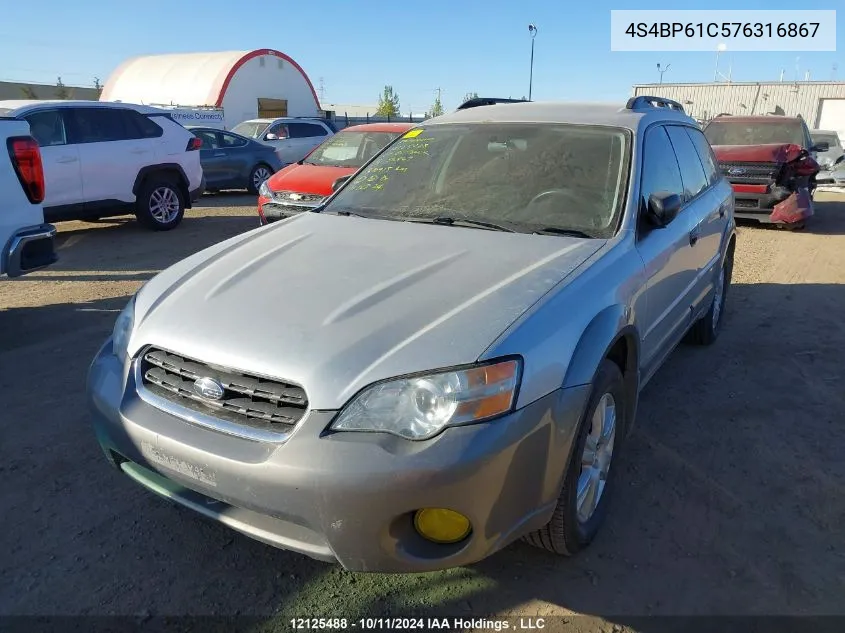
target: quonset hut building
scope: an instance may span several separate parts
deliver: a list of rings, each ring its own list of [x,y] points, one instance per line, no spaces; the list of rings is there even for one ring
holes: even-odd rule
[[[322,112],[314,86],[301,66],[288,55],[272,49],[259,50],[157,55],[131,58],[119,66],[110,76],[104,86],[100,100],[163,106],[177,106],[180,110],[198,112],[195,124],[202,125],[202,111],[222,113],[225,127],[230,129],[242,121],[253,118],[291,116],[321,116]]]

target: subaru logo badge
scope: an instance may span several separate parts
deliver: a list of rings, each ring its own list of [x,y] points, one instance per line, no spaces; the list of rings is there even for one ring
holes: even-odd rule
[[[200,377],[193,384],[193,390],[200,397],[211,400],[220,400],[223,396],[225,391],[223,385],[216,380],[209,377]]]
[[[746,170],[742,168],[731,168],[728,173],[731,175],[739,176],[745,174]]]

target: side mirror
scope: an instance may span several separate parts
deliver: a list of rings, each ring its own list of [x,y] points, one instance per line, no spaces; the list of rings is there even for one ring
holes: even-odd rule
[[[264,140],[266,141],[270,141],[279,140],[279,139],[278,135],[271,133],[269,133],[264,136]]]
[[[648,202],[647,217],[652,224],[659,228],[665,227],[673,221],[679,213],[682,207],[682,199],[678,194],[663,191],[654,193],[650,196]]]
[[[816,152],[827,152],[830,148],[829,142],[819,142],[812,146],[809,150]]]
[[[845,161],[845,154],[842,154],[835,160],[833,164],[836,165],[837,165]]]
[[[347,176],[343,176],[339,178],[334,181],[331,188],[332,192],[336,191],[338,189],[347,181],[353,176],[348,175]]]

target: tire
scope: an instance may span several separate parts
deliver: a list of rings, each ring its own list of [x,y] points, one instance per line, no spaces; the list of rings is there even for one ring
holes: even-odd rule
[[[250,194],[256,195],[258,194],[258,190],[263,181],[273,175],[273,170],[267,165],[263,163],[260,163],[251,170],[247,184],[247,188]]]
[[[185,210],[185,201],[183,192],[175,180],[171,178],[158,176],[151,176],[142,186],[136,202],[136,216],[139,221],[148,228],[158,231],[171,230],[181,223]]]
[[[732,275],[733,259],[732,251],[727,256],[719,271],[719,281],[717,281],[717,291],[714,295],[712,303],[706,314],[697,321],[690,330],[688,340],[693,344],[705,346],[713,344],[717,340],[722,328]]]
[[[540,529],[525,536],[525,540],[532,545],[542,548],[559,555],[570,556],[587,547],[596,535],[605,519],[615,477],[616,469],[612,468],[613,459],[618,458],[619,450],[627,429],[625,388],[623,376],[618,366],[606,358],[601,364],[593,382],[590,400],[580,423],[558,501],[549,524]],[[612,433],[605,434],[605,439],[599,442],[599,446],[604,446],[606,450],[594,454],[604,454],[605,459],[586,469],[582,468],[588,439],[592,442],[597,436],[596,431],[602,424],[597,412],[604,409],[606,415],[611,412],[606,407],[611,403],[614,423]],[[581,506],[580,512],[578,489],[589,481],[592,473],[599,486],[593,489],[597,499],[591,514],[587,505]]]

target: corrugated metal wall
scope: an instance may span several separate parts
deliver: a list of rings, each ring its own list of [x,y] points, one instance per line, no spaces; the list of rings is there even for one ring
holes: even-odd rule
[[[845,82],[802,82],[747,83],[659,84],[636,85],[632,88],[634,96],[649,95],[669,98],[682,103],[689,114],[695,118],[705,121],[721,113],[737,115],[783,114],[789,116],[801,115],[813,129],[818,123],[821,98],[845,98]]]
[[[56,99],[56,94],[57,87],[53,85],[31,84],[0,81],[0,100],[18,100],[31,98],[29,91],[30,89],[37,99]],[[98,100],[99,94],[97,90],[93,88],[72,86],[66,86],[69,94],[69,99],[86,100]]]

